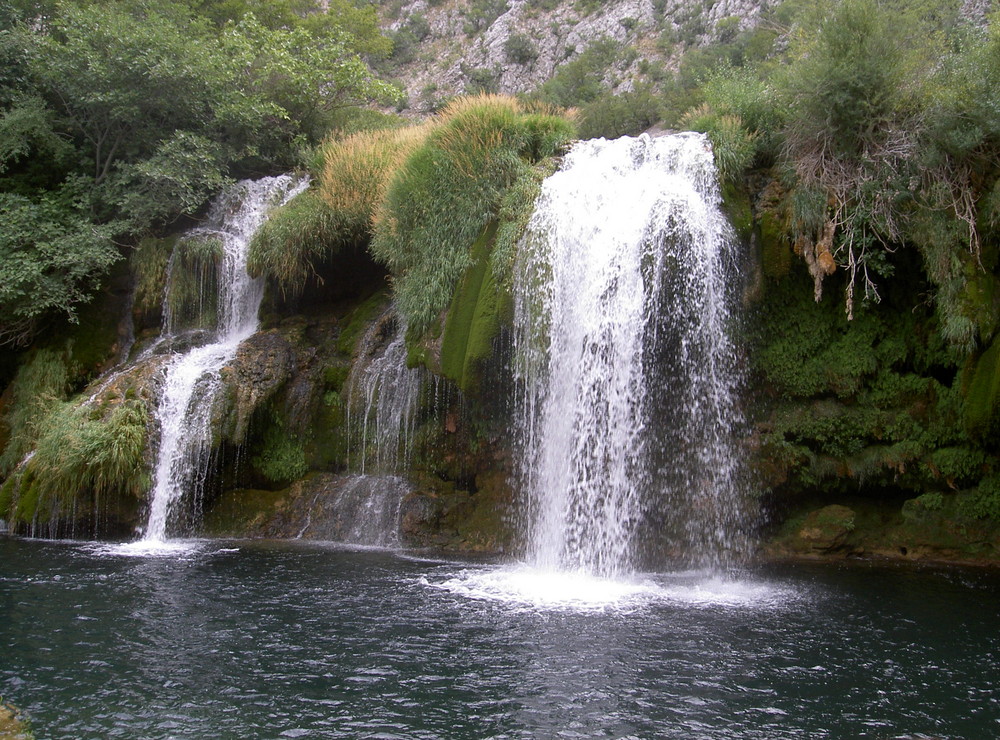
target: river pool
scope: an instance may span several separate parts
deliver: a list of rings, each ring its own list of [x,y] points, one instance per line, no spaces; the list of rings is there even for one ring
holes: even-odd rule
[[[1000,576],[992,572],[954,568],[806,565],[767,566],[726,578],[691,572],[640,575],[627,584],[545,575],[511,564],[444,560],[376,550],[353,550],[313,543],[185,542],[168,553],[139,553],[103,544],[0,539],[0,694],[30,715],[36,738],[563,738],[1000,738]]]

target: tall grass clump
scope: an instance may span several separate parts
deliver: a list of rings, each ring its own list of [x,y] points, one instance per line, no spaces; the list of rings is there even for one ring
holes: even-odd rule
[[[7,441],[0,455],[0,477],[6,477],[14,471],[34,445],[36,441],[46,428],[46,420],[50,413],[65,397],[69,382],[69,373],[64,353],[48,349],[40,349],[35,351],[30,359],[21,366],[10,386],[11,400],[8,413],[3,420],[7,433]]]
[[[100,501],[125,496],[139,497],[149,486],[149,477],[144,458],[147,439],[147,414],[145,405],[140,399],[128,399],[102,410],[70,402],[58,402],[45,418],[44,429],[38,438],[32,455],[18,472],[18,497],[14,503],[13,521],[23,523],[42,519],[57,520],[75,514],[80,515],[100,509]]]
[[[389,183],[383,203],[377,212],[371,251],[393,274],[397,304],[408,324],[411,339],[421,337],[451,301],[457,283],[473,262],[471,247],[489,223],[500,218],[508,192],[524,179],[537,179],[537,171],[533,165],[560,152],[574,136],[574,126],[568,119],[544,112],[533,112],[511,97],[489,95],[458,99],[447,106],[434,123],[424,142],[410,154]]]
[[[359,132],[338,140],[328,140],[320,150],[316,167],[318,175],[315,186],[275,211],[256,234],[250,246],[248,268],[254,275],[266,275],[275,281],[284,293],[294,295],[300,294],[308,280],[317,273],[316,267],[347,246],[366,243],[371,235],[373,214],[385,193],[386,184],[403,159],[426,136],[426,126]]]

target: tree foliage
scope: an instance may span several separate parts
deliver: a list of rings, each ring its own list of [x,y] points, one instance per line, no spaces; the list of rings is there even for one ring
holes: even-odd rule
[[[293,165],[301,149],[317,144],[336,122],[339,110],[372,100],[393,99],[397,89],[373,77],[362,54],[372,57],[388,53],[388,41],[379,33],[373,9],[343,0],[332,1],[329,12],[311,0],[141,0],[34,2],[3,0],[0,4],[0,187],[5,218],[12,226],[1,236],[6,283],[0,296],[0,316],[6,318],[0,344],[29,340],[41,321],[55,312],[71,317],[116,256],[111,238],[125,241],[196,211],[232,177],[283,170]]]

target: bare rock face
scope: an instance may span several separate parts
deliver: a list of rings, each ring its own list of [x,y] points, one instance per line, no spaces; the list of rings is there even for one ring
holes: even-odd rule
[[[665,34],[683,34],[684,45],[700,45],[716,39],[720,20],[733,18],[739,30],[755,26],[763,4],[760,0],[720,0],[707,6],[699,0],[668,0],[659,4],[651,0],[612,0],[608,2],[574,2],[570,0],[509,0],[506,4],[496,3],[497,17],[484,16],[479,4],[462,0],[412,0],[402,5],[397,16],[385,25],[389,31],[420,27],[420,41],[413,60],[398,71],[416,112],[425,112],[434,97],[465,93],[486,87],[500,93],[528,92],[552,77],[560,66],[576,58],[593,44],[607,40],[637,52],[626,56],[619,65],[606,71],[605,83],[618,92],[630,89],[640,59],[656,59],[672,67],[677,61],[677,55],[657,42]]]

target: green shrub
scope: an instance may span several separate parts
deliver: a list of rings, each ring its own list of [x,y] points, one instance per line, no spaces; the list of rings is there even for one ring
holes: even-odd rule
[[[989,440],[995,437],[1000,427],[1000,372],[1000,339],[996,339],[990,346],[976,361],[964,404],[964,414],[965,428],[974,439]]]
[[[65,397],[68,388],[69,374],[64,354],[50,349],[38,349],[22,364],[10,386],[11,402],[3,422],[8,430],[7,444],[0,455],[0,476],[5,477],[13,472],[46,429],[46,418]]]
[[[466,34],[470,35],[487,28],[501,15],[508,10],[509,5],[507,0],[471,0],[465,17],[466,21],[464,29]]]
[[[251,458],[252,465],[264,478],[273,483],[287,483],[303,476],[308,470],[304,448],[298,439],[284,431],[279,423],[272,423],[266,430],[258,453]]]
[[[347,237],[342,221],[314,189],[296,196],[293,200],[277,209],[253,236],[248,255],[247,268],[251,275],[266,275],[274,280],[285,294],[296,295],[300,293],[311,276],[315,274],[315,265],[329,258],[343,246]]]
[[[606,92],[581,109],[579,116],[579,131],[581,138],[617,138],[621,136],[634,136],[648,129],[661,119],[661,104],[648,86],[642,86],[616,96]]]
[[[249,248],[248,269],[252,274],[269,276],[286,294],[297,295],[316,272],[315,267],[328,260],[345,247],[366,242],[371,236],[373,215],[384,196],[387,182],[406,155],[426,136],[427,127],[419,126],[358,132],[342,139],[325,142],[317,158],[320,171],[315,186],[275,211],[254,236]]]
[[[605,78],[616,63],[621,59],[622,51],[618,42],[611,39],[604,39],[595,42],[585,49],[578,57],[558,67],[553,76],[539,88],[535,95],[538,99],[554,105],[565,107],[577,106],[591,102],[607,89]]]
[[[44,431],[38,438],[34,453],[19,474],[20,495],[15,514],[15,521],[28,522],[40,514],[52,517],[68,516],[75,510],[80,516],[101,499],[129,497],[138,498],[149,486],[149,473],[144,457],[147,439],[147,414],[144,402],[129,398],[102,410],[67,402],[57,404],[45,418]]]
[[[397,304],[408,325],[411,339],[420,337],[449,304],[456,284],[472,263],[470,249],[489,221],[496,219],[509,189],[522,179],[534,177],[531,164],[558,152],[575,134],[568,120],[543,113],[530,113],[514,99],[497,96],[482,96],[453,101],[435,123],[425,141],[408,158],[393,178],[376,221],[371,253],[393,272]]]
[[[966,517],[973,519],[989,519],[1000,521],[1000,475],[991,475],[983,479],[975,491],[970,495],[959,500],[959,512]]]
[[[538,51],[536,46],[526,34],[520,33],[514,33],[509,36],[504,44],[504,50],[507,60],[512,63],[524,65],[534,61],[538,56]]]

